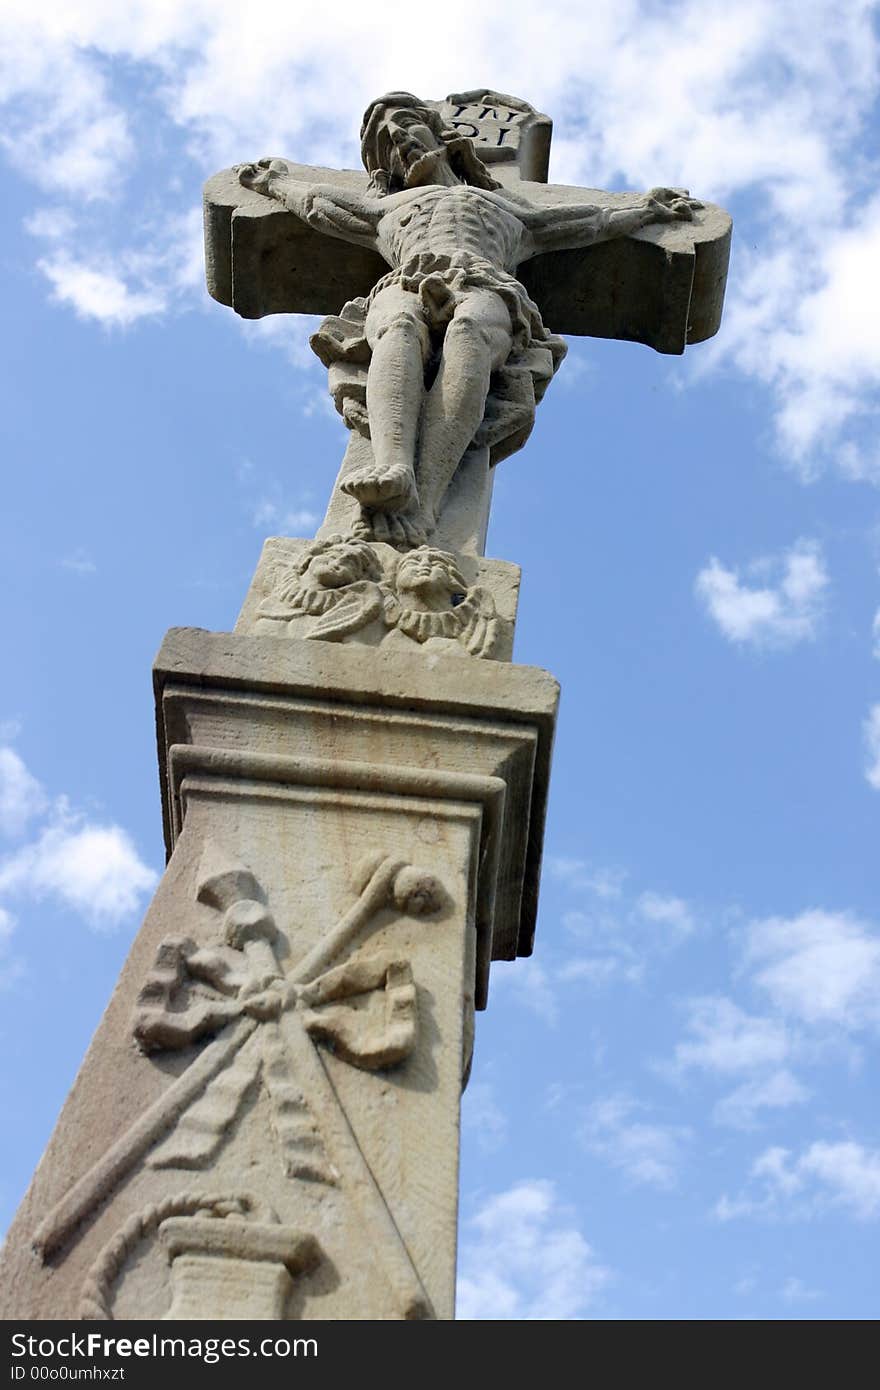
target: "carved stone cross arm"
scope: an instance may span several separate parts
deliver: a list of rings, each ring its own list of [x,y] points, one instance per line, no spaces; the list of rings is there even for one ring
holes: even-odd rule
[[[375,247],[377,224],[383,210],[379,201],[365,193],[330,183],[302,182],[285,160],[273,159],[239,169],[238,176],[242,186],[271,197],[314,231],[356,245]]]
[[[638,341],[664,354],[682,354],[686,346],[712,337],[720,325],[730,248],[731,218],[722,208],[704,202],[692,220],[655,222],[646,225],[640,214],[646,196],[513,179],[506,165],[495,169],[520,204],[531,238],[524,243],[519,275],[551,332]],[[347,300],[366,295],[388,267],[376,248],[372,218],[361,228],[356,224],[376,202],[367,196],[368,176],[356,170],[336,170],[286,161],[288,202],[270,199],[240,183],[238,167],[221,171],[204,185],[207,285],[212,297],[249,319],[280,313],[338,313]],[[610,238],[589,234],[598,214],[611,215],[618,223]],[[632,214],[632,228],[622,227],[618,218]],[[342,218],[344,208],[350,209],[350,221]]]

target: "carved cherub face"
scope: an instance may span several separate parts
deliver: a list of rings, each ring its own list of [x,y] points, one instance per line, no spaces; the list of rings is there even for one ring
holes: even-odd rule
[[[367,543],[357,540],[338,540],[328,545],[312,556],[303,574],[306,581],[321,588],[336,589],[365,578],[377,579],[382,574],[377,560]]]
[[[465,597],[467,586],[452,556],[445,552],[426,546],[407,552],[399,561],[395,577],[395,588],[402,603],[415,600],[420,606],[428,607],[433,611],[447,610]]]

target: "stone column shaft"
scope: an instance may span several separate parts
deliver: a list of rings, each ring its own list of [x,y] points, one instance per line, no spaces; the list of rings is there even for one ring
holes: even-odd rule
[[[530,951],[557,684],[546,673],[501,662],[401,654],[335,643],[182,629],[169,633],[156,664],[157,718],[168,868],[7,1242],[0,1280],[2,1317],[70,1318],[253,1317],[339,1319],[453,1316],[460,1090],[472,1046],[474,1008],[486,1005],[490,960]]]

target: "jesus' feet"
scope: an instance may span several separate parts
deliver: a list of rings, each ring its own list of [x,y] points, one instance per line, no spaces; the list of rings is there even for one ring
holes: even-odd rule
[[[398,549],[407,550],[426,543],[427,533],[418,512],[403,513],[377,511],[363,511],[360,518],[352,527],[352,534],[360,539],[388,544]]]
[[[415,483],[412,471],[405,467],[383,467],[372,464],[351,470],[338,485],[342,490],[356,499],[363,507],[380,508],[386,512],[399,512],[411,506],[417,499]]]

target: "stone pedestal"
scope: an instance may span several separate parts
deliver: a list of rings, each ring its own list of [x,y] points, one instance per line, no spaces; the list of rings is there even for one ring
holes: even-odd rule
[[[453,1315],[460,1089],[470,1061],[474,1009],[486,1004],[490,961],[531,952],[557,685],[545,672],[494,661],[282,637],[180,630],[168,633],[154,670],[168,868],[8,1240],[0,1277],[0,1317],[67,1318],[249,1317],[343,1319],[448,1318]]]
[[[282,1320],[292,1292],[292,1277],[316,1265],[321,1255],[315,1241],[280,1226],[174,1216],[163,1223],[158,1232],[171,1266],[172,1301],[166,1318],[170,1320]]]

